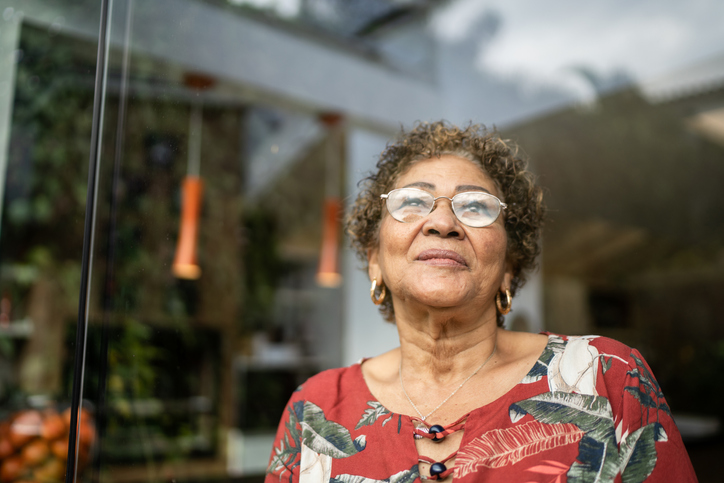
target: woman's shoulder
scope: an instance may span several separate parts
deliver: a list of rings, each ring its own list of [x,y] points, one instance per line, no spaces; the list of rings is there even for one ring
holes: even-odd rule
[[[359,388],[360,384],[363,380],[361,375],[360,364],[359,362],[349,366],[338,368],[324,370],[309,378],[298,387],[292,395],[292,399],[313,401],[319,405],[324,404],[334,404],[341,397],[343,397],[355,388]]]
[[[641,358],[640,353],[635,349],[617,340],[605,336],[593,335],[565,335],[548,332],[542,332],[549,337],[548,347],[554,350],[575,351],[585,347],[590,348],[589,351],[596,351],[600,354],[616,356],[622,358],[630,359],[633,353],[634,357]]]
[[[299,386],[298,390],[310,390],[328,386],[346,378],[355,377],[355,373],[359,373],[360,361],[351,365],[337,368],[327,369],[320,372],[310,377],[303,383]]]
[[[658,388],[658,384],[648,364],[638,350],[614,339],[602,336],[589,335],[581,336],[569,336],[547,333],[549,340],[542,358],[548,367],[553,368],[552,380],[563,379],[576,392],[601,395],[605,393],[609,400],[618,401],[624,391],[633,391],[641,384],[652,387]],[[583,381],[588,381],[587,389],[583,390]]]

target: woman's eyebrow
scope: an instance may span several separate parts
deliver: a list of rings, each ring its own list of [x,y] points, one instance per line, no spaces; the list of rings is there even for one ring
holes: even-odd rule
[[[456,188],[456,192],[477,191],[482,191],[491,194],[490,191],[480,186],[474,185],[458,185]]]
[[[430,190],[434,190],[436,186],[430,183],[418,181],[418,182],[411,183],[405,186],[404,187],[404,188],[413,187],[417,187],[424,188]]]
[[[458,185],[456,188],[456,192],[476,191],[480,191],[492,194],[490,191],[483,187],[476,185]],[[435,189],[435,185],[427,182],[420,181],[414,182],[404,186],[404,188],[411,187],[415,187],[422,188],[427,190],[434,191]]]

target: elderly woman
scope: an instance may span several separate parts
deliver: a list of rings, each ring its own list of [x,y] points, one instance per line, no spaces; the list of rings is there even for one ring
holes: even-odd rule
[[[541,192],[512,144],[476,125],[461,129],[441,122],[419,125],[388,146],[353,207],[346,223],[355,249],[366,265],[371,282],[371,297],[386,319],[397,326],[401,347],[351,366],[324,372],[308,380],[293,395],[280,424],[268,471],[267,482],[411,482],[418,480],[529,482],[697,481],[658,383],[638,351],[601,336],[572,337],[514,332],[503,329],[501,325],[538,254],[543,209]]]

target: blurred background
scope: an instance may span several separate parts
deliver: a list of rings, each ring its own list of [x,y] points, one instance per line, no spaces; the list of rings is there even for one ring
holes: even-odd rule
[[[724,3],[714,0],[585,3],[555,0],[0,0],[0,481],[62,481],[65,474],[73,380],[80,380],[83,400],[79,427],[78,480],[95,482],[262,481],[278,420],[291,391],[312,374],[381,353],[397,345],[395,328],[383,322],[369,299],[369,281],[347,246],[339,219],[388,140],[415,121],[482,122],[520,144],[546,191],[550,214],[543,240],[542,265],[516,300],[505,325],[517,330],[606,335],[641,349],[659,379],[702,482],[720,481],[724,463],[724,111]],[[85,216],[93,241],[86,266],[82,262]],[[86,214],[88,190],[97,202]],[[97,181],[89,180],[89,165],[97,168]]]

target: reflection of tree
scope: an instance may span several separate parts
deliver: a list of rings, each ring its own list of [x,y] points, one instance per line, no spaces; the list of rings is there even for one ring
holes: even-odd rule
[[[57,36],[25,26],[20,44],[22,55],[17,70],[11,153],[8,169],[8,202],[4,227],[13,231],[3,238],[3,252],[16,260],[22,260],[40,247],[48,251],[53,260],[77,258],[78,230],[82,233],[86,188],[85,175],[88,157],[88,140],[90,136],[92,101],[92,86],[86,82],[92,80],[94,60],[88,62],[76,53],[78,46]],[[23,244],[13,244],[13,240],[23,240]],[[48,244],[51,234],[53,243]]]
[[[256,209],[245,210],[244,217],[244,238],[245,242],[243,259],[245,279],[244,304],[244,327],[248,333],[267,330],[272,324],[273,311],[276,298],[276,293],[283,266],[280,258],[278,244],[278,231],[275,218],[270,210]]]
[[[2,222],[2,251],[5,276],[3,282],[17,292],[24,285],[17,273],[30,270],[33,275],[25,300],[16,300],[16,317],[27,316],[32,319],[34,330],[25,347],[19,370],[21,388],[29,393],[58,394],[62,388],[58,361],[62,359],[64,349],[62,344],[64,323],[71,319],[76,310],[80,270],[79,260],[82,249],[83,220],[85,213],[86,177],[93,97],[92,84],[95,62],[94,45],[56,35],[51,31],[41,31],[25,23],[19,45],[21,54],[17,66],[13,118],[7,174],[7,190]]]

